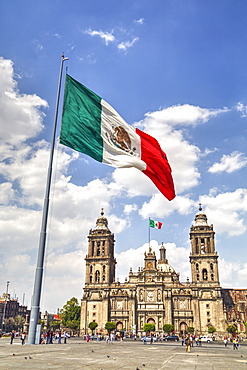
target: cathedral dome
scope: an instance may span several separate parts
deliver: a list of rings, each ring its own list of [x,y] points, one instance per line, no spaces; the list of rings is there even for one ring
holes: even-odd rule
[[[106,217],[104,217],[104,211],[102,207],[101,216],[99,216],[96,222],[96,229],[108,229],[108,221]]]
[[[175,272],[174,268],[167,263],[158,263],[157,267],[159,271],[164,272]]]
[[[202,212],[202,208],[200,203],[199,205],[199,212],[196,214],[195,219],[195,224],[193,225],[198,226],[208,226],[207,219],[207,218],[206,214]]]
[[[163,241],[162,244],[160,248],[160,258],[157,265],[157,269],[162,272],[175,272],[174,268],[168,264],[168,261],[166,257],[166,249],[163,244]]]

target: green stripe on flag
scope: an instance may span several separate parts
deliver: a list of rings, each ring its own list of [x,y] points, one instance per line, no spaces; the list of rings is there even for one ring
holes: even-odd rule
[[[151,220],[149,220],[150,226],[150,227],[155,228],[155,224],[154,220],[149,219]]]
[[[100,162],[103,160],[103,141],[101,135],[101,98],[90,90],[78,82],[68,75],[66,75],[66,82],[64,96],[64,100],[62,122],[60,136],[60,143],[73,149],[81,152],[91,157]]]

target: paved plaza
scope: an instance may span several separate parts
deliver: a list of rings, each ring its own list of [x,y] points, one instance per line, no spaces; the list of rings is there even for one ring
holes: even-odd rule
[[[80,338],[70,338],[68,344],[32,345],[27,345],[21,346],[20,339],[16,338],[13,345],[9,345],[9,338],[0,338],[0,366],[1,370],[15,369],[62,369],[109,370],[126,369],[135,370],[194,369],[208,370],[215,369],[229,369],[234,370],[243,369],[247,369],[247,345],[243,344],[238,350],[233,350],[232,344],[225,348],[222,342],[205,344],[200,347],[194,346],[190,353],[185,353],[185,348],[179,343],[161,342],[145,345],[140,341],[125,340],[124,342],[117,341],[112,344],[108,343],[95,341],[88,343]]]

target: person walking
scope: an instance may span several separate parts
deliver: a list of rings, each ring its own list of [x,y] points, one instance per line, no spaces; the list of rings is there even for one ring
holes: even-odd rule
[[[61,336],[61,331],[59,331],[57,335],[58,344],[61,344],[61,338],[62,334]]]
[[[224,342],[225,347],[227,347],[228,342],[227,338],[224,338],[223,342]]]
[[[67,335],[66,330],[63,335],[64,339],[64,344],[68,343],[67,342]]]
[[[21,340],[23,346],[25,343],[26,334],[24,331],[21,335]]]
[[[15,332],[16,331],[12,330],[10,338],[10,344],[13,344],[13,341],[15,337]]]
[[[50,336],[51,332],[49,329],[46,334],[46,344],[50,344]]]
[[[115,337],[114,333],[111,333],[110,336],[110,343],[113,344],[114,337]]]
[[[187,353],[189,353],[191,349],[190,346],[190,339],[188,335],[185,340],[186,352]]]

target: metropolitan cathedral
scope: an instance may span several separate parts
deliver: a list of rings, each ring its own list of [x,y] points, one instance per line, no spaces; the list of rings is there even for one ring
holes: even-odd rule
[[[158,257],[151,247],[144,254],[143,267],[134,272],[130,267],[129,275],[123,284],[115,280],[115,274],[116,260],[114,256],[114,235],[109,228],[107,219],[102,211],[96,222],[96,227],[88,232],[88,251],[85,259],[86,263],[84,292],[81,302],[81,334],[92,332],[88,327],[89,323],[94,321],[98,323],[97,331],[104,331],[105,323],[109,321],[115,322],[117,331],[125,330],[127,333],[142,334],[145,322],[155,324],[155,332],[160,335],[164,324],[173,324],[175,333],[180,335],[185,333],[188,327],[194,327],[196,335],[208,334],[208,326],[214,326],[219,334],[224,334],[229,323],[234,323],[241,332],[247,315],[247,290],[222,289],[220,285],[218,267],[218,255],[215,246],[213,225],[208,225],[207,218],[200,206],[193,225],[190,229],[191,251],[189,256],[191,268],[191,281],[184,283],[180,282],[179,275],[168,262],[165,246],[161,245]],[[234,298],[234,293],[238,298],[238,293],[244,295],[245,303],[242,314]]]

